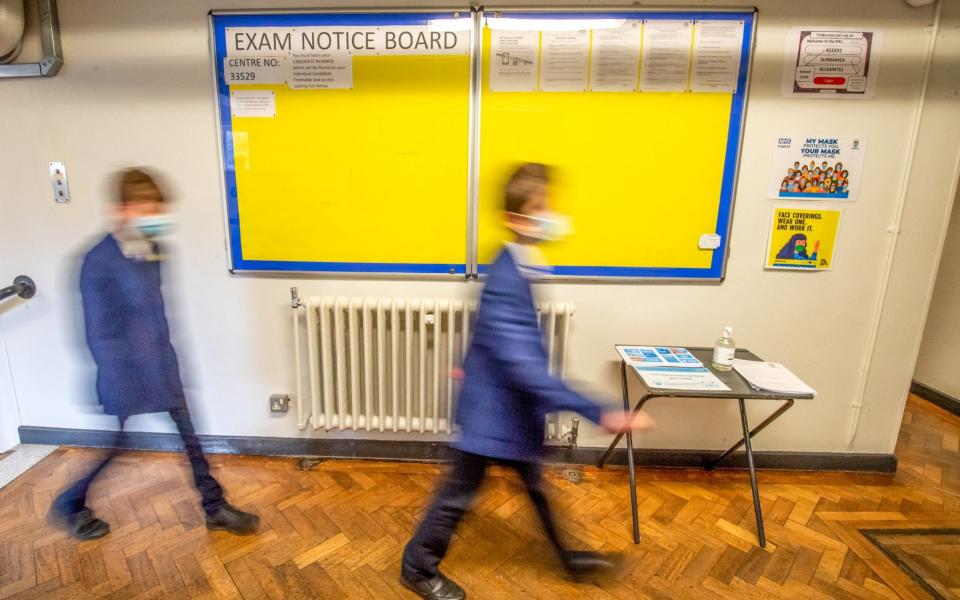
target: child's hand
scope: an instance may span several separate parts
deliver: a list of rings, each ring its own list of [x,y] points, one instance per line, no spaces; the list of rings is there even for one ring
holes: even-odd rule
[[[604,412],[601,418],[600,425],[608,431],[612,433],[619,433],[631,430],[646,430],[653,429],[656,424],[652,417],[646,413],[641,411],[632,417],[629,413],[618,411]]]

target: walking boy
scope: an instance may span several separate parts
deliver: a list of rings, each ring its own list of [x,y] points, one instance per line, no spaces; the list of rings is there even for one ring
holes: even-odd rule
[[[456,418],[462,434],[456,443],[452,469],[437,494],[422,523],[404,550],[400,582],[423,598],[434,600],[458,600],[466,597],[464,590],[437,569],[454,531],[482,483],[487,466],[493,462],[516,470],[535,506],[546,533],[568,573],[576,578],[611,565],[597,553],[568,551],[560,542],[541,483],[541,463],[546,413],[561,411],[575,411],[611,431],[619,432],[631,427],[630,417],[621,411],[604,412],[600,406],[568,388],[561,380],[550,375],[528,277],[539,270],[538,261],[532,259],[533,244],[562,235],[563,222],[548,210],[547,197],[548,171],[543,164],[523,164],[511,177],[505,188],[505,222],[516,238],[492,264],[483,292],[471,344],[463,365],[464,378]],[[639,428],[653,425],[648,416],[641,413],[632,425]]]
[[[97,392],[105,413],[118,416],[119,424],[115,447],[121,446],[125,420],[132,415],[168,411],[183,439],[210,530],[224,530],[237,534],[252,534],[259,525],[259,517],[239,510],[227,503],[221,487],[211,474],[192,424],[184,397],[176,354],[172,346],[161,293],[162,248],[152,240],[169,228],[168,203],[153,177],[141,169],[130,169],[119,174],[118,197],[111,211],[115,229],[86,254],[81,270],[80,282],[87,342],[97,367]],[[90,484],[117,453],[115,449],[99,465],[65,491],[54,501],[51,511],[77,539],[86,540],[102,537],[109,532],[109,524],[96,517],[86,505],[86,496]]]

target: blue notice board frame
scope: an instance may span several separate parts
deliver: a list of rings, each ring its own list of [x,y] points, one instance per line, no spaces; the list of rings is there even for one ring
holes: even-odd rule
[[[721,237],[721,245],[713,251],[710,268],[681,268],[555,265],[551,267],[552,274],[545,279],[664,280],[721,281],[724,277],[738,171],[750,71],[756,26],[757,10],[699,11],[644,10],[618,11],[594,11],[573,9],[561,12],[547,10],[537,11],[502,9],[503,17],[538,19],[586,19],[703,20],[744,20],[744,27],[737,87],[732,99],[717,220],[715,231]],[[478,271],[481,275],[488,272],[490,264],[478,264]]]
[[[451,18],[451,11],[417,12],[318,12],[251,12],[211,11],[210,24],[213,46],[213,68],[215,73],[217,94],[216,104],[220,135],[224,189],[226,200],[226,216],[231,272],[264,272],[419,275],[428,276],[455,275],[466,276],[466,263],[392,263],[248,260],[243,258],[237,184],[234,169],[230,167],[235,164],[233,151],[229,88],[224,77],[223,60],[226,55],[225,30],[229,27],[279,27],[335,25],[346,26],[422,25],[436,19]]]
[[[217,93],[216,101],[220,138],[230,264],[232,272],[331,273],[336,274],[381,274],[439,276],[485,274],[489,268],[488,264],[471,265],[460,263],[386,263],[279,261],[245,260],[242,251],[236,177],[231,167],[234,163],[229,90],[224,77],[222,59],[226,54],[225,29],[238,26],[399,25],[426,24],[428,20],[451,17],[450,10],[429,12],[277,12],[249,13],[225,11],[211,13],[210,20],[214,70]],[[503,9],[505,16],[520,18],[576,19],[580,18],[637,19],[744,20],[744,30],[737,90],[732,99],[718,213],[715,231],[721,238],[721,245],[713,251],[710,268],[676,268],[560,265],[552,267],[553,277],[565,279],[721,281],[724,276],[737,177],[756,26],[756,10],[701,11],[637,10],[609,12],[572,9],[568,11],[514,11]],[[467,263],[476,255],[476,236],[467,235],[474,247],[467,247]],[[467,223],[476,222],[476,214],[469,214]],[[472,110],[477,110],[479,99],[474,97]],[[470,147],[476,149],[476,131]],[[473,202],[470,211],[478,210]],[[480,86],[473,85],[476,94]]]

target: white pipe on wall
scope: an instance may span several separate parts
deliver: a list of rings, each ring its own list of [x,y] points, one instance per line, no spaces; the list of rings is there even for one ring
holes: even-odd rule
[[[25,26],[24,0],[0,0],[0,64],[6,64],[12,62],[20,52]]]
[[[907,151],[907,156],[900,181],[893,225],[888,228],[889,238],[887,250],[884,261],[880,292],[876,302],[866,354],[859,378],[857,395],[851,406],[852,416],[847,441],[848,448],[853,446],[857,435],[873,358],[876,351],[878,336],[898,242],[902,228],[903,217],[910,175],[912,171],[924,108],[935,43],[939,29],[942,0],[936,3],[933,22],[926,48],[920,94],[914,111],[912,128]]]

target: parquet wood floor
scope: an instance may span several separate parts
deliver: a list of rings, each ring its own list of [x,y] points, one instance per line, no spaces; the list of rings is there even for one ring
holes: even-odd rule
[[[471,598],[615,599],[894,598],[928,599],[932,595],[859,530],[877,532],[936,581],[935,591],[945,598],[960,598],[956,586],[957,536],[936,541],[899,536],[890,529],[960,529],[960,419],[915,398],[909,399],[897,451],[901,463],[897,475],[778,472],[759,473],[769,547],[757,548],[747,473],[737,471],[641,470],[637,473],[643,541],[636,547],[630,541],[629,491],[623,469],[587,469],[580,484],[569,483],[557,471],[548,473],[548,488],[571,546],[624,552],[617,570],[592,584],[576,584],[563,579],[528,502],[511,474],[494,470],[471,516],[462,524],[443,568],[464,586]],[[0,598],[246,598],[412,598],[397,582],[401,550],[426,506],[443,467],[434,465],[333,460],[303,472],[288,458],[211,455],[214,470],[233,502],[262,516],[263,526],[257,536],[242,538],[206,530],[185,458],[176,454],[130,453],[117,460],[92,490],[90,502],[96,512],[112,524],[112,532],[101,540],[79,543],[45,522],[52,496],[87,469],[98,451],[63,447],[0,492]]]

